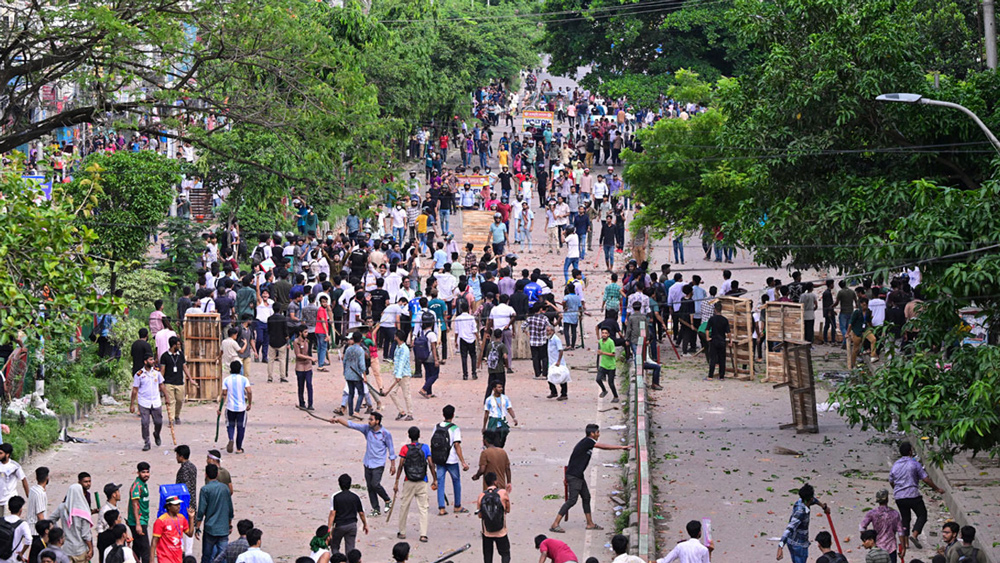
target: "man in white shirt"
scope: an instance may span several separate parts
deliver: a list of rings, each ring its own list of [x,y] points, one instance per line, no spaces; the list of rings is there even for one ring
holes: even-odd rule
[[[445,262],[443,272],[434,273],[434,276],[437,280],[439,298],[449,305],[449,311],[451,308],[451,304],[454,299],[454,294],[457,288],[457,280],[451,272],[451,264]]]
[[[374,335],[376,346],[380,347],[382,351],[382,361],[388,362],[392,359],[395,351],[394,340],[395,334],[400,328],[400,321],[402,316],[406,313],[408,301],[405,296],[400,298],[395,302],[391,302],[383,311]]]
[[[469,376],[467,361],[467,357],[471,357],[472,367],[472,379],[475,380],[479,378],[476,372],[476,341],[478,329],[475,317],[469,313],[468,303],[464,300],[460,300],[459,307],[460,314],[453,319],[452,324],[455,334],[456,348],[458,348],[462,360],[463,376],[463,380],[468,380]]]
[[[667,304],[670,310],[666,311],[673,317],[673,332],[676,343],[679,343],[680,327],[679,315],[680,303],[683,297],[683,288],[685,285],[683,282],[683,275],[677,272],[674,276],[674,284],[668,289]]]
[[[869,308],[871,311],[872,316],[871,323],[873,327],[878,327],[884,325],[886,309],[886,302],[884,296],[884,290],[880,289],[878,294],[869,301]]]
[[[384,288],[388,294],[390,302],[395,302],[399,296],[399,292],[402,282],[403,276],[400,272],[397,264],[391,264],[389,267],[389,273],[384,277]]]
[[[608,191],[608,187],[603,175],[599,175],[597,179],[592,186],[592,195],[595,201],[595,206],[599,206],[601,202],[607,197]]]
[[[27,560],[27,553],[31,546],[32,541],[31,528],[27,522],[23,520],[21,516],[25,503],[25,498],[18,496],[12,496],[7,503],[8,513],[4,518],[5,521],[11,524],[19,523],[14,530],[11,555],[6,559],[0,559],[0,563],[20,563]]]
[[[612,563],[645,563],[640,557],[628,554],[629,542],[628,537],[621,534],[616,534],[611,541],[611,546],[616,556]]]
[[[32,536],[38,535],[35,529],[35,524],[40,520],[45,519],[47,508],[47,497],[46,488],[49,481],[49,469],[46,467],[39,467],[35,469],[36,485],[32,486],[28,494],[27,509],[25,520],[28,523]]]
[[[699,521],[693,520],[686,524],[686,529],[691,538],[686,541],[678,543],[664,558],[657,560],[657,563],[669,563],[675,561],[682,563],[710,563],[710,553],[714,548],[713,542],[709,541],[707,548],[700,540],[702,532],[702,526]]]
[[[242,373],[242,363],[234,360],[229,367],[231,372],[224,380],[222,385],[223,389],[220,401],[225,407],[227,423],[227,431],[228,437],[227,452],[232,453],[234,449],[234,437],[237,452],[243,453],[243,442],[245,434],[246,415],[252,405],[252,391],[250,382]],[[218,408],[218,414],[222,415],[222,408]]]
[[[571,226],[567,231],[568,233],[565,238],[565,242],[567,249],[567,254],[564,263],[564,279],[568,284],[570,269],[579,269],[580,252],[579,237]]]
[[[489,318],[491,326],[489,329],[491,333],[495,328],[503,331],[503,341],[508,351],[513,350],[512,345],[512,322],[517,312],[509,304],[509,296],[502,293],[499,297],[499,304],[492,308]],[[508,368],[509,373],[513,371]]]
[[[130,412],[134,414],[138,412],[141,417],[142,438],[144,442],[143,451],[149,451],[151,448],[149,440],[149,423],[151,417],[154,425],[153,437],[157,446],[161,444],[160,432],[162,427],[161,394],[165,405],[169,410],[170,406],[167,392],[164,385],[164,379],[161,373],[156,367],[156,359],[151,355],[147,355],[143,369],[134,375],[130,404]],[[27,491],[27,483],[25,479],[24,486]]]
[[[246,534],[246,539],[249,546],[249,549],[237,557],[236,563],[273,563],[271,556],[265,552],[261,550],[261,542],[262,530],[255,528]]]
[[[12,460],[11,456],[13,451],[13,446],[9,443],[0,444],[0,516],[5,515],[5,511],[8,501],[17,494],[17,487],[18,483],[22,484],[25,494],[29,496],[29,485],[22,468],[17,462]]]
[[[134,552],[126,543],[128,539],[128,528],[123,524],[117,524],[112,530],[112,538],[115,542],[107,547],[103,554],[103,560],[107,560],[110,553],[117,548],[121,548],[124,558],[123,563],[136,563]]]

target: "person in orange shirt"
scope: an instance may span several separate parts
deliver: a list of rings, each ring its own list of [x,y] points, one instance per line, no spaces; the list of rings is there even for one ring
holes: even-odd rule
[[[156,520],[153,526],[151,553],[151,563],[156,563],[158,559],[162,563],[182,563],[184,556],[182,540],[182,534],[192,538],[194,534],[194,529],[189,523],[194,517],[195,511],[192,506],[188,506],[188,516],[186,517],[180,514],[181,499],[177,496],[170,496],[165,501],[166,512]]]

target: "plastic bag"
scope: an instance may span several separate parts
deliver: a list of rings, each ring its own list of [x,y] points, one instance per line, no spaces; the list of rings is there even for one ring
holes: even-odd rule
[[[550,365],[548,370],[547,381],[555,385],[559,385],[571,382],[570,372],[568,367],[564,362],[560,365]]]

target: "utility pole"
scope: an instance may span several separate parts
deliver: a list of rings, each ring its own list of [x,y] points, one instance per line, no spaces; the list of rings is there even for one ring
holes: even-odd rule
[[[993,70],[997,70],[997,43],[996,24],[994,0],[983,0],[984,30],[985,37],[986,59],[987,68]]]

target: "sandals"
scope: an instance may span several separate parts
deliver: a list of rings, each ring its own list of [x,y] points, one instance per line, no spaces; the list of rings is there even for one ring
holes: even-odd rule
[[[596,524],[592,525],[594,526],[587,526],[586,529],[589,530],[603,530],[604,528]]]
[[[443,509],[439,509],[438,516],[447,516],[448,514],[447,510]]]
[[[452,512],[455,514],[462,514],[469,513],[468,509],[464,507],[461,507],[456,509]]]
[[[404,540],[406,539],[406,535],[404,533],[400,532],[398,532],[397,535],[397,539]]]
[[[427,543],[428,541],[428,537],[426,536],[420,536],[419,541],[423,543]]]
[[[551,532],[558,533],[565,533],[565,530],[560,527],[556,526],[554,526],[549,528],[550,533]]]

